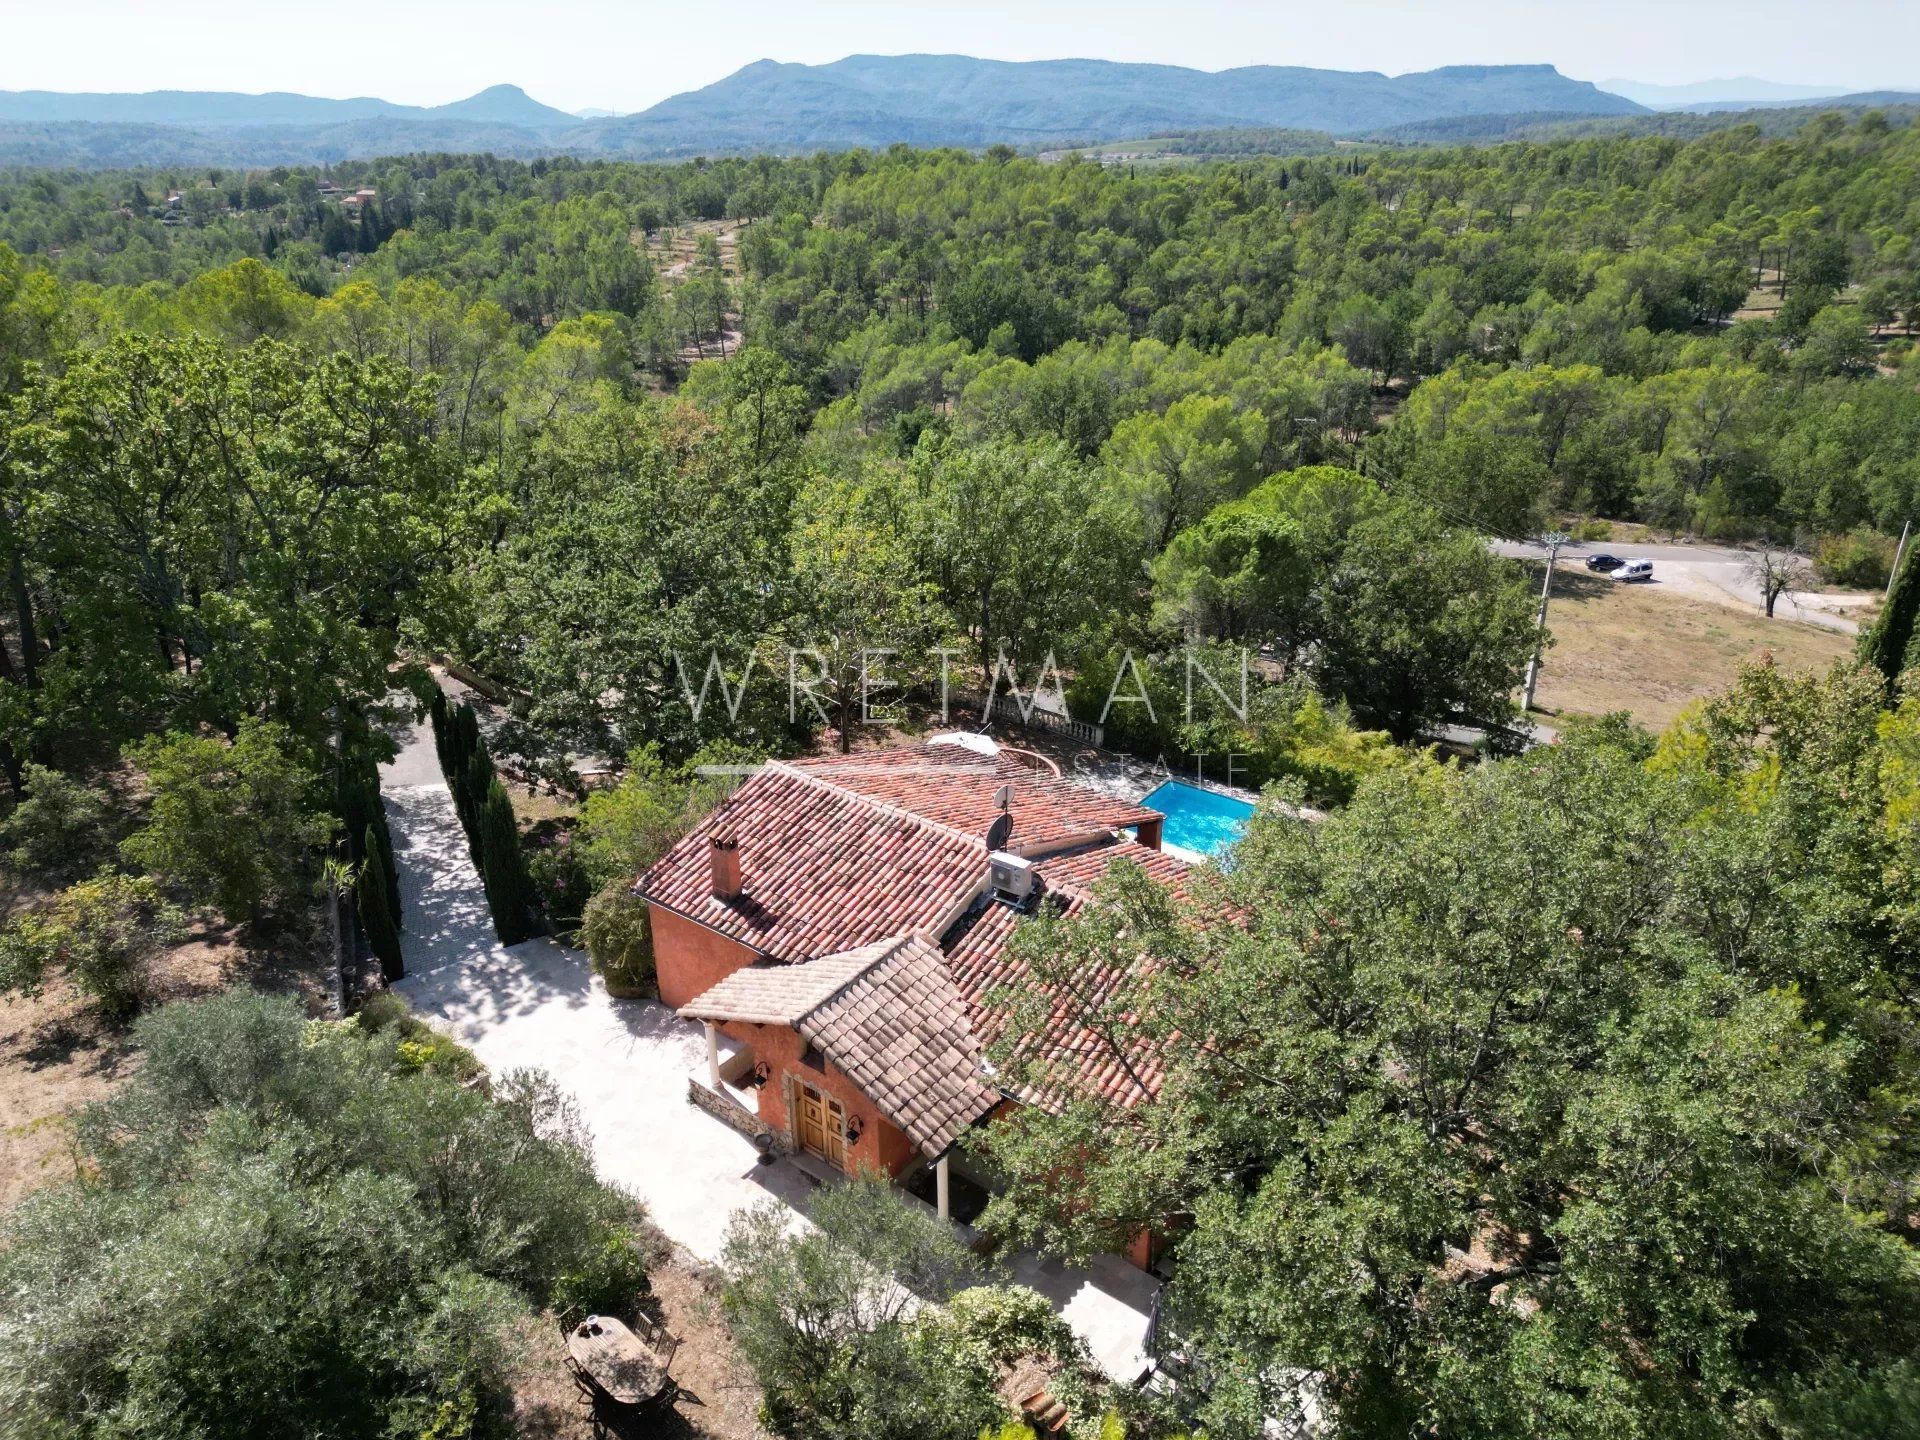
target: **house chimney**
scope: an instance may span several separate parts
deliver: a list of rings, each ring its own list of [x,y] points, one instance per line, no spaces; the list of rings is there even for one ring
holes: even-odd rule
[[[710,844],[711,877],[713,897],[725,900],[738,897],[742,890],[742,877],[737,837],[730,833],[715,833]]]

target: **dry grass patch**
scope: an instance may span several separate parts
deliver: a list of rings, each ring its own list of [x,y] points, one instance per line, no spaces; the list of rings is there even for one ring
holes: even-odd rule
[[[1851,636],[1814,626],[1762,616],[1678,594],[1658,583],[1625,585],[1585,574],[1557,572],[1548,624],[1555,641],[1546,654],[1535,701],[1545,710],[1597,714],[1623,710],[1648,728],[1661,729],[1691,700],[1716,693],[1732,683],[1742,663],[1768,653],[1786,670],[1825,669],[1854,650]]]
[[[0,995],[0,1216],[31,1192],[73,1177],[70,1119],[83,1107],[104,1098],[131,1073],[127,1030],[103,1020],[95,1007],[55,969],[39,996]],[[157,960],[151,971],[149,1007],[241,986],[294,995],[311,1015],[321,1013],[329,995],[330,952],[322,913],[313,908],[274,935],[270,943],[248,942],[243,931],[202,912],[182,942]]]
[[[129,1071],[129,1054],[124,1032],[101,1022],[88,1002],[56,975],[40,996],[0,998],[0,1214],[33,1191],[74,1177],[68,1119],[83,1106],[104,1098]]]

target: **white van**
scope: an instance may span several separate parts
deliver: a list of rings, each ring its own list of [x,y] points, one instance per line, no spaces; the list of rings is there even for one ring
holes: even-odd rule
[[[1611,578],[1617,582],[1651,581],[1653,574],[1653,561],[1645,559],[1634,559],[1611,572]]]

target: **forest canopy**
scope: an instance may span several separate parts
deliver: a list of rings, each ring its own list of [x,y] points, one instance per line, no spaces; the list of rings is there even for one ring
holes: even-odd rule
[[[1816,679],[1759,669],[1655,742],[1617,719],[1567,723],[1568,743],[1513,756],[1538,578],[1490,545],[1568,522],[1806,548],[1848,583],[1877,590],[1920,503],[1920,132],[1871,113],[1769,136],[1752,127],[1415,150],[1363,147],[1146,168],[941,150],[643,164],[426,155],[313,167],[0,174],[0,842],[11,877],[0,986],[33,994],[58,967],[117,1024],[149,1006],[144,971],[196,918],[284,936],[344,872],[380,897],[395,883],[376,766],[415,700],[464,751],[458,779],[505,935],[531,931],[530,889],[566,897],[609,977],[644,985],[652,951],[630,878],[725,791],[698,767],[857,741],[873,675],[924,705],[1058,684],[1070,715],[1140,757],[1278,789],[1217,893],[1238,919],[1208,930],[1156,889],[1115,877],[1110,906],[1033,924],[1017,942],[1035,974],[1150,952],[1156,984],[1113,992],[1110,1030],[1168,1050],[1165,1104],[1030,1112],[994,1133],[1011,1185],[989,1217],[1001,1234],[1084,1255],[1153,1230],[1185,1261],[1164,1316],[1195,1365],[1179,1422],[1234,1436],[1317,1394],[1352,1435],[1835,1436],[1911,1412],[1920,1302],[1913,1256],[1916,546],[1856,666]],[[25,1211],[0,1286],[62,1295],[60,1327],[0,1347],[0,1388],[71,1433],[239,1433],[168,1367],[280,1363],[221,1343],[222,1304],[185,1312],[143,1290],[150,1332],[104,1347],[73,1317],[117,1285],[114,1254],[193,1265],[195,1223],[245,1249],[241,1199],[290,1217],[271,1259],[288,1285],[333,1285],[312,1344],[444,1326],[460,1353],[385,1346],[352,1381],[355,1434],[502,1413],[489,1357],[528,1306],[572,1302],[633,1217],[592,1178],[566,1106],[532,1081],[482,1093],[416,1070],[406,1040],[303,1029],[291,1009],[237,1000],[142,1021],[140,1081],[88,1119],[90,1182]],[[453,1128],[498,1144],[504,1249],[412,1198],[437,1184],[416,1158]],[[522,855],[506,778],[573,796],[604,771],[576,859]],[[261,1116],[245,1087],[190,1097],[169,1061],[221,1036],[286,1103]],[[364,1265],[298,1244],[366,1217],[406,1287],[360,1324]],[[474,711],[410,686],[438,656],[501,699],[483,744]],[[329,1411],[333,1370],[292,1366],[269,1411],[294,1429]],[[859,1415],[897,1351],[815,1396],[818,1415]],[[733,1276],[733,1303],[768,1322],[760,1360],[778,1368],[781,1302]],[[547,1186],[564,1193],[567,1236],[522,1216]],[[1425,747],[1467,731],[1487,764],[1442,764]],[[94,1387],[53,1393],[48,1345]],[[815,1256],[769,1232],[743,1254]],[[397,961],[398,888],[378,932]],[[135,1423],[178,1389],[170,1427]],[[1245,688],[1192,686],[1192,663]]]

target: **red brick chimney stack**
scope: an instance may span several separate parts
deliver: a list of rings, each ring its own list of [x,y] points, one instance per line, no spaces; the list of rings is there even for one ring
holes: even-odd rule
[[[737,837],[729,833],[717,833],[712,837],[710,849],[712,892],[716,898],[726,900],[738,897],[742,891],[742,876]]]

